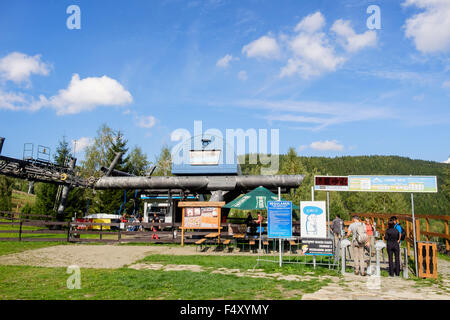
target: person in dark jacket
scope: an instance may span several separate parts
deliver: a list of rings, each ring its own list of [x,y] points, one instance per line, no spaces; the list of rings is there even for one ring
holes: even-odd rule
[[[385,234],[384,238],[387,243],[387,249],[389,264],[389,275],[394,277],[394,274],[399,277],[400,273],[400,248],[399,244],[400,240],[400,235],[399,231],[395,228],[396,222],[391,219],[388,223],[388,228]],[[394,263],[394,255],[395,257],[395,266]]]

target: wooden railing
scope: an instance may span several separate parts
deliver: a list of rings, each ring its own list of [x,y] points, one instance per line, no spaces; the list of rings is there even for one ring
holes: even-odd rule
[[[434,237],[442,239],[445,244],[446,252],[450,251],[450,240],[449,227],[450,215],[417,215],[416,213],[415,218],[416,240],[421,242],[422,236],[426,241],[430,241],[430,237]],[[413,221],[411,214],[394,214],[372,213],[358,213],[357,215],[361,218],[369,218],[372,223],[376,221],[377,229],[381,235],[384,235],[387,228],[388,221],[392,216],[396,216],[406,231],[406,235],[408,255],[410,254],[410,248],[413,244]],[[444,232],[442,233],[430,231],[430,220],[444,221]],[[425,230],[421,229],[421,220],[425,220]],[[347,226],[352,222],[346,220],[345,225]]]
[[[18,234],[15,238],[4,238],[0,236],[0,240],[22,240],[24,234],[65,234],[67,237],[67,241],[137,241],[131,237],[125,239],[121,236],[136,236],[146,241],[155,233],[151,230],[154,226],[160,229],[166,228],[170,230],[159,230],[156,232],[160,240],[171,242],[178,242],[180,238],[180,232],[179,231],[180,223],[134,223],[130,222],[122,224],[114,223],[74,222],[75,221],[59,222],[54,221],[54,217],[49,215],[44,215],[26,214],[0,211],[0,217],[8,222],[0,222],[0,225],[10,225],[16,227],[6,231],[4,226],[0,232],[7,235],[7,233]],[[450,242],[449,225],[450,215],[415,215],[416,240],[420,242],[422,238],[429,242],[431,238],[437,238],[442,240],[445,244],[446,252],[450,251]],[[406,231],[407,249],[410,255],[410,248],[413,244],[413,222],[410,214],[359,213],[357,215],[363,219],[368,217],[372,223],[376,222],[377,229],[383,237],[387,228],[387,223],[392,216],[397,216]],[[430,220],[444,221],[444,232],[434,232],[430,231]],[[92,234],[99,235],[99,239],[82,239],[76,237],[83,234]],[[35,238],[34,241],[47,241],[51,239],[52,241],[61,241],[65,238],[60,238],[52,239]],[[79,226],[100,226],[99,230],[85,229],[80,229]],[[143,231],[128,231],[129,226],[142,227]],[[298,234],[300,227],[298,221],[294,221],[293,226]],[[23,230],[25,226],[35,227],[39,227],[39,230]],[[208,232],[196,231],[191,235],[202,235]],[[351,223],[351,221],[344,221],[346,229]],[[104,235],[109,235],[109,239],[104,239]],[[421,220],[425,220],[425,224],[421,224]],[[32,220],[27,218],[40,219],[42,220]],[[227,223],[222,226],[226,227],[230,224]],[[111,240],[111,234],[116,238]],[[424,225],[426,229],[421,229]]]

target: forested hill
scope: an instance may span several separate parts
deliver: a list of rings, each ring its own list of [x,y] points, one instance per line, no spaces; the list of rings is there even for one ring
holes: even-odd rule
[[[417,214],[450,214],[450,165],[431,161],[417,160],[396,156],[348,156],[331,158],[323,157],[308,157],[298,156],[292,148],[286,155],[280,155],[279,174],[305,174],[305,179],[301,187],[297,189],[295,195],[284,195],[292,201],[310,200],[314,175],[411,175],[429,175],[438,177],[438,194],[415,194],[415,208]],[[411,213],[410,198],[410,193],[386,193],[378,192],[374,193],[354,192],[331,192],[332,204],[332,215],[339,212],[345,216],[355,212],[375,212],[398,213]],[[259,174],[259,165],[249,165],[247,160],[246,164],[241,164],[242,174]],[[316,192],[315,200],[324,200],[326,192]]]
[[[329,158],[323,157],[298,157],[309,172],[315,168],[319,170],[321,174],[338,175],[426,175],[437,176],[442,184],[444,176],[444,169],[450,165],[431,161],[415,160],[408,158],[396,156],[348,156],[344,157]]]

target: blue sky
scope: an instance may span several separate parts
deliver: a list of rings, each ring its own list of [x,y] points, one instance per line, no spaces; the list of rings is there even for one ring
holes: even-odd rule
[[[185,1],[172,0],[159,1],[28,1],[18,0],[0,2],[0,135],[7,138],[2,155],[22,157],[23,142],[50,146],[54,151],[59,139],[78,140],[79,148],[89,142],[103,122],[125,134],[130,146],[139,145],[152,161],[164,144],[175,145],[169,136],[178,127],[193,132],[194,120],[203,120],[203,129],[280,129],[280,153],[294,146],[299,154],[310,156],[378,155],[397,155],[441,162],[449,159],[450,149],[450,2],[445,0],[368,1],[355,0],[333,1],[265,0],[228,1],[222,0]],[[68,29],[66,22],[71,15],[65,11],[71,5],[78,5],[81,12],[81,29]],[[381,29],[369,29],[367,7],[375,4],[380,9]],[[77,157],[83,158],[83,150],[77,150]]]

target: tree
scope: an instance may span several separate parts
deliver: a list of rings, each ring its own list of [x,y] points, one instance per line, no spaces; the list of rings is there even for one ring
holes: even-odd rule
[[[145,175],[147,172],[149,168],[150,163],[147,159],[147,155],[143,153],[141,148],[137,146],[135,146],[130,153],[128,157],[128,160],[126,166],[127,172],[134,175],[139,176]]]
[[[37,213],[44,214],[49,214],[54,212],[55,204],[57,207],[59,199],[57,199],[58,193],[59,195],[58,189],[61,189],[63,187],[54,184],[46,183],[39,183],[35,188],[36,198],[35,207],[31,210]],[[54,163],[61,166],[66,166],[72,156],[69,144],[66,140],[65,136],[63,136],[62,140],[59,141],[54,157]]]
[[[13,180],[9,178],[1,176],[0,177],[0,210],[3,211],[11,211],[12,207],[12,192]]]
[[[167,146],[163,146],[160,153],[159,157],[156,158],[156,164],[157,168],[155,169],[154,176],[169,176],[171,175],[172,165],[171,154],[169,149]]]
[[[447,165],[444,171],[444,183],[442,186],[442,190],[449,202],[450,200],[450,165]]]
[[[114,138],[114,131],[104,123],[97,131],[97,136],[94,140],[93,144],[85,148],[85,159],[82,163],[81,171],[81,175],[86,178],[93,176],[98,178],[101,175],[100,168],[109,166],[110,162],[108,162],[109,158],[107,156],[108,150],[112,147],[112,143]]]
[[[98,210],[98,212],[111,214],[118,213],[121,207],[124,209],[122,205],[125,197],[124,192],[127,192],[127,200],[132,193],[125,191],[112,189],[114,190],[103,190],[98,192],[98,201],[96,207]],[[119,131],[113,134],[112,140],[109,148],[106,152],[106,158],[108,165],[111,163],[119,152],[123,153],[122,157],[119,160],[115,168],[117,170],[128,172],[129,162],[129,157],[125,156],[128,150],[126,146],[127,142],[124,138],[123,134]]]

